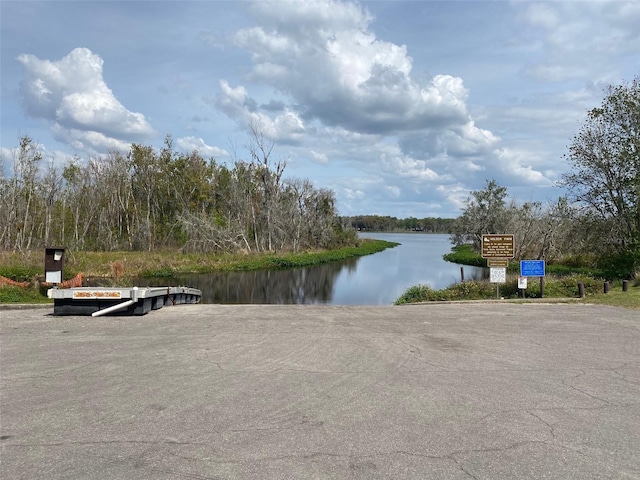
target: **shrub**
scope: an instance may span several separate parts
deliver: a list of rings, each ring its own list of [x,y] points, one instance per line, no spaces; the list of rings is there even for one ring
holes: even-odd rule
[[[397,299],[395,303],[397,305],[409,303],[415,303],[425,301],[429,301],[433,300],[432,293],[435,291],[427,285],[417,285],[409,288],[404,292],[402,296]]]
[[[628,279],[633,278],[636,269],[640,264],[640,254],[631,250],[625,252],[603,256],[597,261],[598,266],[604,274],[605,278],[612,279]]]
[[[434,301],[469,300],[474,300],[491,298],[495,296],[495,286],[485,281],[465,281],[467,282],[458,283],[441,290],[435,290],[426,285],[420,285],[411,287],[394,303],[397,305],[411,303]]]

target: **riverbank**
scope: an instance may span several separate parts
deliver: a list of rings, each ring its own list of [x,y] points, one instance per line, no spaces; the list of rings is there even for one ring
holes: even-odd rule
[[[65,257],[64,279],[74,278],[79,272],[86,278],[101,278],[114,285],[126,284],[130,278],[161,277],[169,278],[185,274],[200,274],[220,272],[271,270],[278,270],[319,265],[377,253],[400,244],[382,240],[362,239],[359,245],[331,250],[323,250],[289,253],[249,254],[185,254],[169,251],[143,252],[68,252]],[[43,255],[41,251],[31,251],[26,253],[10,252],[0,253],[0,275],[18,281],[26,281],[30,283],[29,289],[8,285],[0,286],[0,303],[49,303],[45,289],[38,287],[43,278]]]
[[[540,296],[539,283],[533,281],[534,287],[526,290],[526,298],[519,298],[516,281],[512,279],[499,286],[497,294],[496,284],[492,284],[487,281],[468,281],[456,284],[441,290],[436,290],[424,285],[411,286],[394,304],[398,305],[433,302],[448,302],[478,300],[496,301],[498,293],[500,300],[527,302],[550,301],[575,301],[585,303],[615,306],[640,310],[640,282],[627,285],[627,290],[623,291],[622,282],[608,283],[608,292],[604,294],[604,282],[582,277],[571,276],[562,278],[554,278],[550,277],[545,279],[545,292],[543,297]],[[586,282],[584,299],[578,296],[578,283]]]
[[[507,282],[497,285],[486,280],[461,282],[439,290],[433,289],[426,285],[415,285],[406,290],[396,301],[396,305],[427,302],[505,299],[516,300],[523,296],[522,301],[533,301],[541,299],[575,299],[586,302],[636,309],[640,310],[640,279],[625,282],[621,280],[607,281],[605,294],[605,282],[601,271],[582,265],[571,266],[563,265],[547,265],[544,284],[537,279],[529,279],[527,290],[518,289],[519,262],[512,261],[507,270]],[[479,267],[486,267],[486,260],[473,250],[470,244],[452,247],[452,252],[442,256],[446,261],[454,263]],[[579,283],[584,289],[584,299],[579,298]]]

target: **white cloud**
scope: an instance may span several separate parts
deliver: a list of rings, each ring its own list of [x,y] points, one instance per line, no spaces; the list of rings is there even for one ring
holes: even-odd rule
[[[56,61],[42,60],[31,54],[22,54],[17,58],[25,70],[25,76],[21,84],[21,92],[26,112],[31,116],[53,122],[54,135],[58,138],[65,139],[77,149],[104,152],[105,147],[127,145],[132,141],[138,141],[151,137],[155,132],[141,113],[130,112],[116,98],[103,79],[103,59],[86,48],[76,48],[60,60]]]
[[[525,196],[538,195],[567,168],[561,156],[584,120],[587,110],[601,104],[603,85],[629,80],[637,71],[640,36],[640,1],[529,2],[448,2],[317,0],[251,2],[208,2],[158,2],[152,16],[136,2],[105,2],[97,18],[94,4],[57,2],[35,10],[20,1],[2,15],[3,28],[2,123],[3,145],[13,144],[23,130],[57,148],[90,155],[149,141],[162,144],[150,124],[175,138],[178,148],[218,158],[228,153],[215,145],[233,144],[239,126],[258,125],[287,159],[287,173],[336,191],[340,213],[426,214],[426,210],[456,216],[462,200],[490,178]],[[93,51],[78,48],[61,59],[47,39],[55,37],[60,45],[84,45],[89,37]],[[130,28],[143,17],[144,28]],[[165,29],[169,18],[177,28]],[[78,23],[80,17],[94,20]]]
[[[390,152],[383,152],[380,156],[382,164],[386,167],[385,170],[387,174],[399,175],[401,177],[408,178],[416,180],[432,182],[437,181],[442,181],[443,177],[428,167],[425,161],[416,159],[398,152],[388,151]]]
[[[534,169],[532,160],[527,154],[504,148],[496,151],[496,162],[493,166],[496,173],[493,177],[502,179],[502,184],[521,185],[535,185],[550,186],[554,183],[550,179],[546,178],[543,173]]]
[[[399,198],[401,195],[401,190],[398,186],[392,185],[388,185],[384,187],[384,190],[389,197],[394,198]]]
[[[357,4],[332,1],[291,2],[283,1],[272,2],[255,2],[253,9],[260,26],[239,30],[235,37],[238,45],[251,52],[254,63],[251,79],[263,82],[290,96],[303,118],[315,118],[327,125],[338,126],[362,132],[377,133],[423,128],[429,125],[444,126],[466,122],[468,117],[466,107],[467,92],[461,79],[448,75],[437,75],[426,84],[419,84],[411,78],[412,60],[407,54],[407,48],[377,39],[368,27],[373,17]]]
[[[636,52],[640,41],[640,3],[625,1],[568,1],[566,2],[521,2],[520,20],[525,29],[532,29],[525,38],[537,37],[539,50],[538,57],[533,59],[525,70],[530,75],[537,79],[556,82],[579,78],[591,78],[618,82],[620,73],[614,66],[620,57],[631,52]]]
[[[313,150],[310,151],[311,156],[314,161],[314,162],[325,165],[329,163],[329,161],[328,156],[324,153],[320,153]]]
[[[101,132],[93,130],[84,130],[72,128],[65,128],[59,123],[54,123],[51,129],[53,138],[71,146],[76,151],[86,152],[91,154],[108,152],[113,150],[120,151],[128,151],[132,143],[108,136]]]
[[[187,137],[183,137],[176,139],[176,146],[183,151],[189,153],[195,151],[206,158],[214,157],[212,158],[217,159],[230,156],[226,150],[213,146],[207,145],[202,138],[193,137],[192,135]]]
[[[344,191],[346,198],[352,200],[350,199],[355,199],[362,200],[366,198],[366,193],[362,190],[345,188]]]
[[[468,186],[459,183],[451,185],[439,185],[437,188],[437,192],[445,198],[449,204],[458,209],[464,208],[466,200],[469,197],[470,193]]]
[[[296,144],[305,133],[304,122],[297,113],[286,108],[274,118],[270,117],[268,113],[256,111],[257,102],[249,96],[247,90],[242,86],[232,87],[224,79],[220,84],[220,91],[215,101],[217,107],[245,128],[254,125],[258,127],[264,135],[276,142],[284,144]]]
[[[245,125],[257,122],[272,139],[292,145],[304,145],[312,150],[311,156],[321,165],[330,157],[334,167],[351,165],[359,178],[350,177],[348,183],[335,178],[340,193],[354,205],[353,191],[367,191],[371,197],[373,189],[394,194],[387,198],[416,202],[419,196],[436,192],[436,187],[477,178],[480,174],[488,178],[496,173],[506,177],[543,182],[544,175],[531,164],[521,164],[526,158],[500,150],[501,138],[488,129],[477,126],[467,109],[468,92],[461,78],[445,74],[434,75],[427,82],[418,83],[412,76],[413,61],[405,45],[398,45],[378,39],[371,29],[373,17],[367,10],[354,3],[329,0],[304,2],[286,1],[254,3],[252,9],[259,25],[239,30],[235,36],[236,44],[251,53],[254,64],[248,79],[252,85],[271,86],[279,97],[255,101],[243,84],[233,87],[225,80],[221,81],[216,106],[230,117]],[[375,169],[376,178],[368,176],[371,168]],[[352,185],[358,182],[362,186],[355,190]],[[278,109],[265,107],[278,104]]]

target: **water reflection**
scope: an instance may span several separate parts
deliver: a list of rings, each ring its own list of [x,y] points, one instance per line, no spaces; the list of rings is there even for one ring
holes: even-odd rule
[[[412,285],[427,284],[433,288],[440,289],[460,281],[460,266],[442,261],[442,255],[450,251],[451,245],[447,235],[413,234],[369,234],[365,236],[402,243],[398,247],[375,254],[319,266],[278,271],[236,272],[209,274],[187,275],[169,279],[165,278],[137,280],[136,284],[142,286],[186,285],[203,291],[202,303],[237,304],[323,304],[346,305],[378,305],[391,304]],[[464,279],[483,278],[486,269],[464,266]]]
[[[185,285],[199,289],[203,292],[202,303],[233,304],[331,304],[335,287],[335,280],[343,270],[353,270],[357,263],[358,259],[352,259],[347,262],[335,263],[312,267],[278,271],[232,272],[212,274],[187,275],[170,279],[171,284]],[[168,281],[166,278],[140,280],[151,285],[166,285]]]

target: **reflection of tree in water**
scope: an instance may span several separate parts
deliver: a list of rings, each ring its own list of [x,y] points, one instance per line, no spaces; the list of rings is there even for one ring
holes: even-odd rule
[[[202,293],[202,303],[257,304],[303,304],[330,303],[333,297],[335,281],[343,268],[350,272],[355,271],[358,258],[311,267],[277,271],[233,272],[181,276],[176,278],[148,279],[140,280],[137,284],[150,286],[183,285],[200,289]]]

